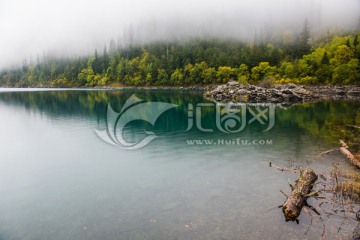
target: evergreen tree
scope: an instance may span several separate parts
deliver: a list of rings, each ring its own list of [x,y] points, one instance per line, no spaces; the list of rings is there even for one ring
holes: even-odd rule
[[[103,60],[101,56],[99,56],[97,49],[95,49],[94,60],[93,60],[91,65],[94,72],[94,74],[102,74],[103,72]]]
[[[117,51],[117,47],[115,42],[112,38],[109,45],[109,53],[110,55],[114,55],[116,52]]]
[[[310,28],[308,24],[308,20],[306,18],[302,32],[300,34],[298,46],[298,50],[296,54],[296,57],[301,57],[304,55],[308,54],[310,51],[311,47],[309,42],[311,37],[310,30]]]
[[[102,63],[102,70],[103,74],[106,73],[109,66],[109,56],[107,52],[107,49],[106,44],[105,44],[103,52]]]
[[[351,45],[350,47],[350,41],[348,37],[346,44],[350,49]]]
[[[328,65],[330,62],[330,60],[326,51],[325,52],[322,59],[321,64],[322,65]]]
[[[357,83],[360,75],[359,61],[360,57],[360,44],[357,34],[353,40],[346,36],[341,37],[337,36],[332,39],[324,39],[314,51],[310,52],[310,31],[306,21],[300,37],[292,44],[293,51],[285,49],[290,48],[290,43],[281,45],[275,42],[259,43],[255,46],[232,40],[190,40],[186,42],[160,42],[143,45],[138,44],[117,49],[114,40],[110,41],[109,49],[105,46],[103,52],[99,54],[96,48],[93,56],[74,59],[46,56],[33,62],[24,61],[21,68],[0,71],[0,84],[6,86],[65,86],[72,87],[104,85],[111,81],[134,86],[141,85],[186,85],[221,82],[227,82],[230,78],[237,79],[242,83],[255,83],[267,77],[275,78],[280,84],[291,81],[303,84],[332,83],[346,84]],[[295,53],[300,56],[295,57]]]

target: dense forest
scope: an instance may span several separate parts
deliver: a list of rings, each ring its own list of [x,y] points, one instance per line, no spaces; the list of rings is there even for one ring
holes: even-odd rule
[[[312,37],[309,28],[306,23],[303,29],[299,35],[291,38],[284,37],[280,40],[272,41],[259,40],[250,44],[234,40],[224,40],[214,39],[210,40],[198,39],[189,40],[185,42],[155,42],[140,46],[131,44],[126,47],[118,46],[113,39],[102,51],[95,50],[94,56],[73,59],[52,57],[48,56],[30,63],[25,62],[21,68],[4,70],[0,74],[0,86],[17,87],[51,86],[56,87],[90,87],[111,85],[112,86],[187,86],[197,84],[203,84],[224,83],[232,79],[244,84],[258,84],[263,81],[277,83],[320,84],[360,84],[360,42],[359,33],[343,34],[339,36],[327,33],[323,36]]]

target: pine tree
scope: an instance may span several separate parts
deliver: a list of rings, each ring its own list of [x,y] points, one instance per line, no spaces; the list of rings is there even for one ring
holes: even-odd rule
[[[92,67],[95,74],[100,74],[101,72],[101,60],[99,56],[98,55],[97,49],[95,49],[94,60],[92,64]]]
[[[103,54],[103,64],[102,69],[103,67],[103,73],[107,73],[106,72],[109,66],[109,56],[108,56],[106,44],[105,43]]]
[[[359,43],[358,36],[356,33],[353,44],[355,48]]]
[[[303,31],[300,34],[300,50],[301,56],[302,56],[309,53],[311,47],[309,41],[311,36],[310,33],[310,29],[309,24],[307,19],[306,18],[304,25]]]
[[[116,53],[117,49],[117,47],[115,41],[112,39],[111,39],[109,47],[109,51],[110,55],[114,55]]]
[[[304,25],[304,27],[300,35],[297,45],[298,45],[297,47],[296,56],[294,57],[300,57],[309,53],[311,48],[309,41],[311,36],[310,32],[310,28],[307,20],[306,18]]]
[[[328,65],[330,62],[330,60],[326,51],[325,52],[322,59],[321,64],[324,65]]]

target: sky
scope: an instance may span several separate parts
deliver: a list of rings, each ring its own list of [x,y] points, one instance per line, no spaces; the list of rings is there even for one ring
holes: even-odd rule
[[[192,37],[213,38],[234,38],[249,41],[265,32],[288,31],[295,31],[300,30],[306,18],[309,20],[312,31],[324,31],[330,28],[354,29],[359,26],[360,14],[360,0],[232,0],[104,0],[98,1],[84,0],[0,0],[0,68],[22,63],[25,58],[29,61],[45,55],[53,54],[64,56],[79,56],[93,53],[95,48],[101,48],[112,39],[123,45],[127,44],[132,38],[134,42],[143,43],[160,40],[185,40]]]

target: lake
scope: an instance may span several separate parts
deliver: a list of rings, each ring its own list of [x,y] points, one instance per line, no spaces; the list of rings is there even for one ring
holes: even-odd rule
[[[202,92],[153,90],[32,90],[0,89],[0,194],[0,239],[186,239],[320,239],[323,229],[321,222],[311,224],[310,216],[303,212],[300,216],[300,223],[286,222],[282,212],[277,206],[283,204],[285,197],[279,190],[289,193],[288,179],[294,181],[299,176],[269,167],[269,161],[283,167],[310,166],[318,173],[328,174],[333,163],[338,162],[347,165],[347,160],[337,152],[321,158],[316,156],[321,152],[338,146],[339,133],[336,125],[360,124],[360,102],[323,102],[289,106],[251,105],[218,106],[202,97]],[[342,225],[343,219],[339,217],[325,217],[327,240],[350,236],[356,224],[350,221]],[[314,205],[319,205],[319,200],[312,198],[308,201]]]

